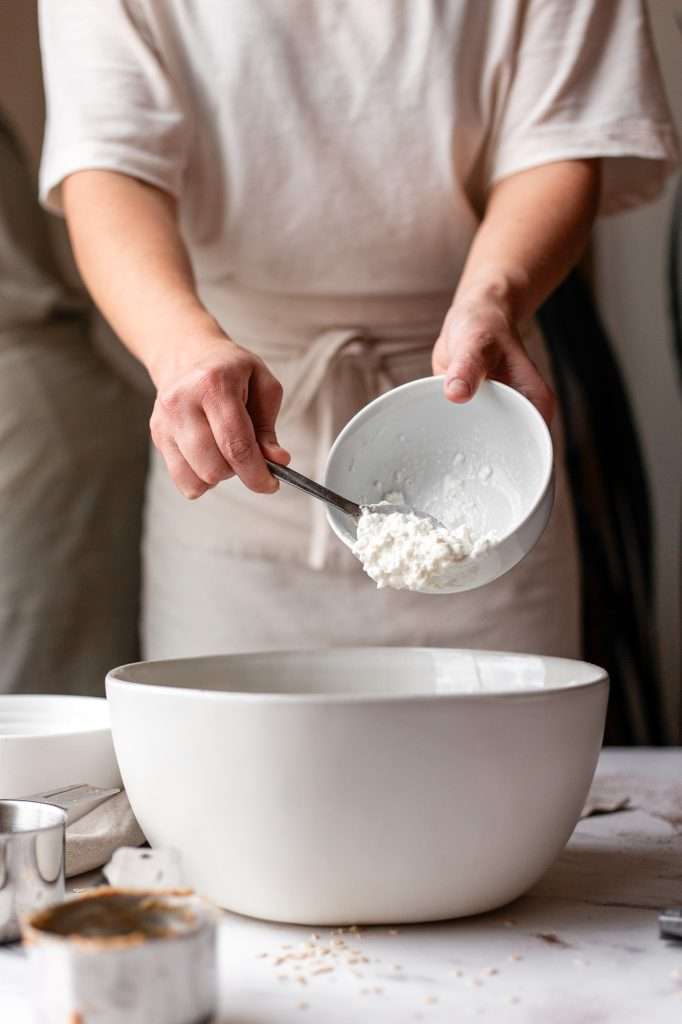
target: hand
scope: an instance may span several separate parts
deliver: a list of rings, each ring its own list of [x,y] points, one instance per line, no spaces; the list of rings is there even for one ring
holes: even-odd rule
[[[446,374],[445,395],[451,402],[462,403],[473,397],[481,381],[486,378],[498,380],[516,389],[532,402],[549,425],[554,411],[554,396],[526,352],[517,329],[502,304],[490,298],[469,302],[454,302],[447,315],[434,349],[432,362],[434,374]]]
[[[150,422],[152,440],[163,456],[172,479],[183,495],[194,500],[220,482],[236,475],[252,491],[271,494],[280,486],[266,466],[264,458],[286,464],[291,456],[276,442],[275,425],[282,399],[282,387],[261,360],[223,335],[201,341],[202,354],[198,357],[196,343],[191,358],[176,357],[152,375],[159,389]]]

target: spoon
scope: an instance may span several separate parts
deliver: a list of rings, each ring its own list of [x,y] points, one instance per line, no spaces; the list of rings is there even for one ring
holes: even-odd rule
[[[265,459],[267,465],[273,476],[303,491],[313,497],[335,507],[358,522],[364,511],[388,515],[395,513],[412,514],[429,521],[434,528],[445,529],[444,525],[434,517],[429,514],[406,505],[383,502],[378,504],[371,504],[361,505],[341,495],[310,479],[287,466]]]

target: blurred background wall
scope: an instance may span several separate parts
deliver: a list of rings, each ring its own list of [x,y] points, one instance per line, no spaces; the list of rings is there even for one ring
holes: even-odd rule
[[[682,742],[680,559],[680,457],[682,425],[679,396],[679,372],[673,353],[666,268],[675,181],[670,182],[662,198],[644,209],[599,222],[595,231],[591,263],[596,296],[625,377],[642,442],[651,487],[656,533],[656,576],[658,639],[669,742]],[[37,172],[44,114],[34,0],[0,0],[0,98]],[[657,47],[678,130],[682,135],[682,3],[678,0],[648,0]],[[61,223],[56,220],[53,227],[68,275],[73,275]]]

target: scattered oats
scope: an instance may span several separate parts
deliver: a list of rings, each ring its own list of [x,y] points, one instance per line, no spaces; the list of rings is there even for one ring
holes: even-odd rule
[[[335,969],[334,965],[329,965],[327,966],[323,966],[316,969],[312,971],[312,975],[319,975],[333,972]]]
[[[396,928],[392,928],[388,929],[388,934],[392,936],[396,936],[399,934],[399,930]]]
[[[274,966],[279,966],[283,963],[288,959],[286,956],[278,956],[274,961]]]
[[[362,958],[361,958],[357,956],[350,956],[347,960],[347,964],[354,965],[360,963]]]
[[[299,1002],[297,1008],[300,1010],[306,1010],[309,1008],[309,1004],[306,1002]]]
[[[364,988],[360,990],[360,994],[363,995],[367,995],[371,994],[372,989],[368,988]]]
[[[312,933],[311,934],[311,939],[314,940],[319,940],[321,934],[314,932]]]
[[[360,971],[353,968],[352,973],[355,977],[362,979],[364,979],[365,976],[363,972]]]
[[[451,968],[447,971],[449,975],[459,977],[464,977],[464,971],[459,968]]]
[[[344,940],[339,938],[336,938],[332,940],[332,946],[336,947],[337,948],[341,948],[346,946],[346,944]]]
[[[436,1005],[439,1001],[437,996],[428,996],[425,1000],[426,1004],[431,1005]]]
[[[361,957],[359,959],[361,963],[370,963],[370,959],[368,957],[364,956],[359,956]],[[378,960],[374,962],[380,962]]]
[[[331,947],[324,946],[323,947],[319,947],[318,951],[318,955],[323,956],[327,956],[333,951],[329,948]]]
[[[398,971],[402,970],[402,965],[400,964],[394,964],[393,966],[393,970]]]
[[[481,976],[491,976],[495,975],[499,973],[498,969],[494,967],[486,967],[481,970]]]
[[[514,1005],[519,1003],[520,1002],[520,998],[519,997],[514,995],[511,995],[507,997],[507,1003]]]
[[[255,954],[255,957],[259,959],[267,958],[270,955],[266,952],[260,952],[262,953]]]
[[[383,994],[384,990],[383,987],[379,986],[375,986],[373,990],[375,994]]]
[[[284,944],[280,946],[281,949],[286,950],[290,950],[294,947],[290,944]]]
[[[482,987],[483,983],[480,978],[475,978],[472,980],[467,980],[466,984],[468,988],[478,987]]]
[[[523,960],[523,956],[521,954],[517,953],[512,953],[509,958],[510,961],[519,961]]]
[[[348,928],[349,932],[353,934],[359,934],[361,929],[356,925],[353,925]]]

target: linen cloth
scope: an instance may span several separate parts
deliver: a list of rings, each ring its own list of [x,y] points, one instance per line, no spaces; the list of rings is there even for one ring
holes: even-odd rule
[[[175,0],[43,0],[39,9],[49,111],[40,186],[44,203],[59,212],[63,177],[83,168],[107,168],[137,177],[175,195],[201,298],[229,334],[264,357],[286,388],[280,434],[300,471],[318,474],[331,438],[355,410],[388,386],[430,373],[429,355],[477,227],[490,185],[508,175],[549,161],[598,156],[603,160],[602,211],[614,212],[655,196],[676,157],[675,142],[640,0],[421,2],[389,0],[290,0],[207,0],[191,4]],[[230,481],[190,506],[175,493],[154,455],[148,491],[145,549],[144,640],[147,656],[355,642],[457,644],[563,654],[579,652],[577,556],[557,425],[559,481],[555,514],[540,544],[524,563],[482,592],[436,598],[375,592],[347,551],[327,535],[320,511],[302,496],[283,489],[275,499],[252,495]],[[539,335],[529,326],[532,356],[543,359]]]
[[[134,816],[125,792],[121,791],[95,808],[86,815],[66,827],[65,839],[65,876],[70,878],[99,867],[106,863],[117,849],[124,847],[136,847],[145,842],[145,838]]]

